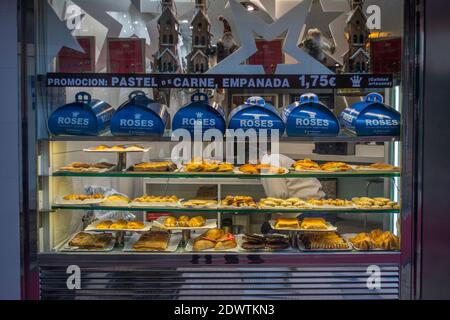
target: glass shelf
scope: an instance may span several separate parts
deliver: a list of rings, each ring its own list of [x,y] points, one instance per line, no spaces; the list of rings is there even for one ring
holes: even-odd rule
[[[41,141],[55,141],[68,142],[72,141],[85,142],[131,141],[146,142],[171,142],[171,132],[167,131],[163,136],[114,136],[109,133],[101,136],[55,136],[38,139]],[[279,142],[391,142],[400,141],[400,136],[357,136],[348,131],[344,130],[339,133],[339,136],[329,137],[312,137],[308,136],[302,137],[293,137],[283,136],[279,138]]]
[[[127,178],[151,178],[184,179],[207,178],[215,179],[219,178],[250,179],[283,178],[341,178],[345,177],[354,178],[367,178],[384,177],[391,178],[400,176],[400,172],[387,171],[375,172],[357,172],[353,171],[347,172],[299,172],[291,171],[290,173],[281,175],[277,174],[258,175],[227,173],[212,173],[160,172],[156,173],[146,172],[123,172],[112,171],[101,173],[83,172],[54,172],[51,176],[58,177],[104,177]]]
[[[353,214],[390,214],[399,213],[401,209],[325,209],[286,209],[282,210],[278,209],[269,209],[247,208],[236,209],[208,208],[191,208],[169,207],[130,207],[118,206],[114,207],[106,206],[94,206],[72,205],[53,205],[52,210],[83,210],[120,211],[150,211],[157,212],[180,213],[249,213],[331,213],[338,214],[336,213]]]

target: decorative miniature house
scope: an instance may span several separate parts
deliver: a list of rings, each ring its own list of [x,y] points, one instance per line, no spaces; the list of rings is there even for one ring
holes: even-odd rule
[[[347,73],[365,73],[369,72],[369,66],[370,56],[366,49],[367,44],[369,39],[370,31],[367,27],[367,19],[363,10],[363,0],[351,0],[350,2],[352,10],[349,14],[346,22],[347,26],[346,25],[345,33],[349,46],[349,51],[345,54],[343,59],[344,63],[344,71]]]
[[[158,20],[159,40],[159,49],[154,56],[154,68],[156,72],[163,73],[173,73],[178,72],[180,68],[177,54],[177,50],[179,30],[179,24],[177,19],[173,10],[173,0],[161,0],[162,12]]]
[[[192,50],[187,56],[187,68],[189,73],[205,73],[209,68],[209,53],[212,34],[210,32],[211,24],[206,11],[206,0],[196,0],[196,6],[194,18],[191,23],[192,37]]]

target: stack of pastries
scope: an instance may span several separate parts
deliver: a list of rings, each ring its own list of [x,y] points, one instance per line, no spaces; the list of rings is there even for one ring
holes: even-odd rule
[[[328,225],[326,221],[322,218],[304,218],[301,223],[300,225],[300,229],[305,230],[326,230],[328,229]]]
[[[133,244],[133,249],[138,250],[146,250],[163,251],[167,249],[170,237],[169,233],[165,231],[150,231],[142,234],[138,241]]]
[[[146,226],[143,222],[134,220],[132,221],[128,221],[121,219],[119,220],[114,221],[108,220],[104,220],[100,222],[96,225],[96,229],[109,230],[116,230],[125,229],[138,230],[142,229]]]
[[[356,197],[352,198],[353,203],[359,208],[364,209],[399,209],[399,205],[398,203],[387,198],[380,197],[376,198],[362,197]]]
[[[102,203],[103,206],[126,206],[129,204],[130,200],[129,198],[123,195],[118,194],[114,194],[105,198],[105,199]]]
[[[256,234],[245,234],[242,239],[244,241],[241,245],[243,249],[248,250],[262,250],[266,249],[273,250],[281,250],[286,249],[290,247],[289,241],[289,237],[285,235],[279,234],[268,234],[264,235]]]
[[[168,228],[182,227],[189,228],[187,227],[196,228],[201,227],[205,225],[206,220],[201,216],[196,216],[191,218],[187,216],[181,216],[178,218],[171,216],[169,216],[164,219],[164,226]]]
[[[116,165],[109,163],[105,162],[93,163],[74,162],[66,166],[64,166],[59,169],[60,171],[79,172],[99,172],[113,168]]]
[[[321,170],[320,165],[316,162],[315,162],[310,159],[306,158],[302,160],[298,160],[291,166],[297,171],[312,171]]]
[[[95,194],[91,195],[81,194],[69,194],[63,197],[63,199],[67,201],[77,201],[96,200],[103,199],[105,195],[101,194]]]
[[[239,171],[243,173],[250,174],[259,174],[263,173],[268,174],[283,174],[287,172],[288,171],[284,168],[276,167],[269,164],[246,164],[239,167]]]
[[[207,162],[203,160],[193,160],[193,161],[186,163],[183,168],[185,172],[232,172],[234,168],[233,164],[226,162],[221,162],[213,161]]]
[[[229,233],[225,233],[222,229],[216,228],[207,231],[198,237],[193,241],[193,250],[196,251],[210,250],[211,249],[219,251],[222,250],[227,250],[235,248],[237,244],[235,236]]]
[[[221,202],[221,206],[228,207],[228,206],[233,207],[256,207],[257,205],[253,198],[250,196],[226,196]]]
[[[269,198],[264,198],[260,199],[259,203],[259,207],[264,208],[284,208],[288,209],[305,208],[309,207],[308,203],[298,198],[294,197],[286,199],[282,199],[271,197],[267,197]]]
[[[80,249],[99,249],[99,250],[103,249],[110,244],[113,239],[112,233],[99,233],[99,234],[84,232],[79,232],[76,236],[72,238],[68,245],[71,247],[76,247]]]
[[[343,171],[347,171],[352,170],[352,167],[349,165],[345,163],[341,162],[328,162],[326,163],[321,165],[320,168],[321,170],[326,171],[336,172]]]
[[[174,195],[168,196],[157,196],[149,195],[145,195],[134,199],[133,202],[146,203],[176,203],[179,201],[178,197]]]
[[[382,250],[400,250],[400,242],[399,238],[389,231],[383,231],[379,229],[375,229],[368,233],[358,233],[355,237],[348,239],[356,249],[363,250],[381,249]]]
[[[170,161],[163,161],[159,162],[144,162],[138,163],[132,166],[131,169],[132,171],[141,172],[171,172],[176,170],[177,168],[176,164]]]
[[[341,199],[310,199],[306,202],[313,206],[320,207],[326,206],[343,207],[349,207],[353,206],[353,205],[352,201]]]
[[[349,249],[349,246],[347,242],[335,232],[329,232],[325,233],[306,233],[299,235],[299,238],[303,243],[306,249],[311,250],[342,250]]]

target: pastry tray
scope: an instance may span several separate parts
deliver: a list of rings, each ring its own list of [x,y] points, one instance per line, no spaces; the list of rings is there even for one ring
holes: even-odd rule
[[[124,246],[123,251],[126,252],[174,252],[177,250],[180,243],[182,239],[182,234],[180,233],[172,233],[169,238],[168,247],[164,250],[138,249],[134,249],[133,246],[140,238],[142,234],[134,234],[129,238],[126,240]]]
[[[114,236],[112,238],[109,244],[105,247],[101,249],[97,248],[88,249],[84,249],[77,247],[69,246],[69,242],[80,232],[78,232],[74,234],[66,241],[64,243],[58,250],[58,251],[65,252],[105,252],[112,251],[114,248],[116,240]],[[84,231],[82,232],[92,233],[96,234],[101,232]],[[112,233],[110,232],[105,232],[108,233]]]
[[[310,210],[314,208],[312,205],[301,207],[293,207],[275,206],[268,206],[258,205],[259,210],[260,209],[277,210],[283,211],[284,210]],[[301,212],[298,213],[301,214]]]
[[[276,228],[275,225],[276,221],[274,220],[270,220],[269,223],[270,225],[273,230],[287,231],[291,231],[310,232],[326,232],[337,231],[337,227],[334,226],[327,222],[327,229],[311,229],[291,228]]]
[[[152,148],[136,149],[118,150],[109,149],[101,150],[95,150],[90,148],[86,148],[81,151],[87,152],[102,153],[119,153],[138,152],[147,152]]]
[[[69,206],[74,205],[84,205],[88,206],[90,205],[101,204],[105,199],[106,198],[96,199],[88,199],[83,201],[81,200],[64,200],[63,197],[60,197],[56,199],[54,203],[59,206],[63,206],[65,205]]]
[[[244,234],[240,234],[236,236],[238,245],[240,251],[245,252],[251,253],[254,252],[289,252],[298,251],[294,248],[293,248],[290,240],[288,236],[285,236],[288,238],[289,242],[289,247],[285,249],[273,249],[269,248],[259,249],[246,249],[242,248],[242,244],[246,241],[243,240]],[[257,235],[264,236],[261,234],[255,234]],[[275,235],[277,234],[272,234]]]
[[[374,172],[381,173],[385,172],[387,173],[400,172],[400,167],[395,167],[392,169],[380,169],[368,167],[357,168],[360,166],[355,165],[351,165],[351,166],[354,171],[361,172],[369,172],[367,173]]]
[[[215,209],[219,208],[219,207],[218,203],[214,203],[203,205],[186,205],[185,202],[182,202],[181,206],[185,208],[200,209]]]
[[[207,252],[214,252],[218,253],[225,252],[239,252],[240,250],[240,248],[237,235],[235,235],[236,239],[237,245],[235,248],[223,250],[218,250],[210,249],[195,251],[193,250],[193,246],[194,240],[191,238],[186,245],[185,250],[187,252],[196,252],[200,253]]]
[[[116,167],[115,165],[109,168],[95,169],[83,169],[79,170],[61,169],[61,168],[56,171],[55,173],[104,173],[112,171],[117,168]]]
[[[230,174],[234,173],[234,167],[233,170],[225,171],[187,171],[185,167],[185,166],[181,167],[179,170],[180,173],[194,174],[192,175],[199,174]]]
[[[346,243],[348,247],[344,249],[307,249],[304,244],[302,240],[297,236],[296,238],[297,240],[297,245],[300,251],[309,252],[339,252],[352,251],[353,246],[352,246],[350,242],[346,240],[342,235],[341,237]]]
[[[349,239],[356,236],[357,234],[352,233],[348,233],[346,234],[342,234],[341,236],[351,245],[354,250],[364,252],[370,252],[374,251],[379,252],[397,252],[401,250],[387,250],[379,248],[367,249],[361,249],[355,246]]]
[[[353,204],[353,205],[340,206],[326,205],[311,205],[311,209],[330,210],[334,210],[332,211],[339,210],[352,210],[357,209],[357,206]]]
[[[104,201],[103,200],[100,204],[100,206],[113,207],[130,207],[130,203],[129,202],[127,203],[123,201],[111,201],[107,200],[106,202]]]
[[[111,232],[120,231],[139,232],[148,231],[151,229],[152,225],[150,222],[144,222],[144,228],[140,229],[129,229],[125,228],[121,229],[97,229],[96,227],[100,222],[101,224],[102,220],[98,220],[93,222],[85,228],[85,231],[107,231]]]
[[[168,227],[164,226],[164,220],[168,217],[164,216],[163,217],[159,217],[158,219],[153,221],[153,226],[163,229],[170,230],[197,230],[208,229],[212,229],[217,227],[217,219],[206,219],[206,220],[204,225],[200,227]]]

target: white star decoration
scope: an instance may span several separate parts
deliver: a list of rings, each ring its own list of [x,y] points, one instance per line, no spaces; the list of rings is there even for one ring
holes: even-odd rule
[[[331,74],[331,71],[318,61],[313,58],[297,46],[298,44],[301,32],[305,23],[312,0],[304,0],[271,24],[265,23],[262,19],[248,11],[236,0],[229,0],[230,7],[235,21],[239,21],[239,27],[236,31],[240,41],[241,47],[231,55],[209,70],[208,73],[217,74],[223,73],[246,74],[250,73],[257,74],[263,74],[265,69],[260,65],[245,65],[240,64],[247,59],[257,51],[254,35],[255,33],[270,41],[281,35],[286,34],[282,51],[297,60],[298,64],[279,64],[276,69],[276,74]]]
[[[331,31],[330,24],[340,16],[345,11],[324,11],[322,1],[318,0],[313,0],[308,16],[306,20],[304,29],[303,38],[305,37],[308,30],[314,28],[319,29],[326,38],[334,42],[333,37]]]

